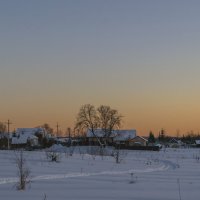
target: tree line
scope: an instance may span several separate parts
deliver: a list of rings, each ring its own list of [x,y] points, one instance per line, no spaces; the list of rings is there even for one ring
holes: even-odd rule
[[[162,128],[159,132],[158,135],[158,137],[155,137],[154,133],[151,131],[149,132],[148,141],[150,143],[160,142],[161,143],[165,143],[169,142],[172,138],[174,138],[178,140],[181,140],[183,143],[188,144],[194,144],[195,142],[195,140],[200,140],[200,134],[199,132],[195,133],[194,131],[190,131],[180,136],[180,133],[175,136],[169,136],[166,131],[166,130]]]
[[[113,132],[113,130],[120,129],[122,125],[122,121],[123,117],[116,108],[115,110],[109,106],[105,105],[100,105],[97,109],[94,105],[86,104],[81,106],[77,115],[76,118],[74,129],[72,129],[76,135],[79,136],[84,136],[88,130],[89,130],[96,139],[100,145],[107,145],[110,137]],[[149,132],[148,141],[150,143],[154,143],[157,141],[164,143],[170,140],[171,137],[167,135],[166,131],[162,128],[159,132],[157,139],[152,131]],[[189,144],[193,144],[196,139],[200,139],[200,134],[191,131],[181,136],[176,136],[184,142]],[[3,144],[7,144],[7,138],[8,138],[6,134],[7,128],[6,124],[0,121],[0,147]],[[54,130],[47,122],[37,127],[41,127],[45,129],[49,134],[54,135]],[[100,138],[97,136],[95,130],[101,129],[103,134]],[[39,142],[45,144],[47,143],[46,138],[41,138],[39,135]],[[71,129],[69,127],[66,133],[67,136],[71,136]],[[12,133],[15,134],[15,131]]]

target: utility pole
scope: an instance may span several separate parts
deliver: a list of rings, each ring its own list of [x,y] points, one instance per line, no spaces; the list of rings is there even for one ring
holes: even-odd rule
[[[8,134],[8,149],[10,149],[10,140],[9,142],[10,138],[10,132],[9,134],[10,130],[9,129],[11,124],[12,124],[8,118],[8,121],[6,122],[7,126]]]
[[[71,128],[69,126],[68,131],[68,136],[70,140],[71,138]]]
[[[59,126],[58,122],[56,126],[57,130],[56,128],[57,132],[57,134],[56,132],[58,138],[59,128]]]

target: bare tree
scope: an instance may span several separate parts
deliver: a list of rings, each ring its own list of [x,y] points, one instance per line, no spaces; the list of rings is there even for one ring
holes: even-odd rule
[[[97,109],[98,113],[98,119],[100,128],[101,128],[104,133],[103,137],[104,139],[104,145],[108,145],[107,144],[109,141],[110,137],[113,132],[114,129],[119,129],[121,125],[122,119],[122,115],[120,115],[116,109],[113,109],[109,106],[102,105]]]
[[[39,126],[36,127],[39,128],[40,127],[45,129],[47,133],[52,134],[53,132],[53,127],[52,129],[48,123],[44,123],[43,125]]]
[[[102,105],[96,109],[93,105],[87,104],[81,107],[77,117],[76,127],[80,130],[85,129],[89,129],[100,145],[101,146],[106,146],[114,129],[118,129],[121,125],[122,119],[122,115],[120,115],[116,109],[113,109],[109,106]],[[95,134],[95,130],[98,128],[102,129],[103,134],[102,134],[101,138],[97,135]]]
[[[75,127],[80,130],[87,130],[89,129],[96,138],[100,145],[101,145],[101,142],[98,137],[95,133],[95,131],[98,127],[98,119],[96,110],[94,106],[90,104],[86,104],[81,107],[77,116],[76,125]]]
[[[18,171],[19,182],[17,184],[17,189],[20,190],[25,190],[28,183],[29,185],[30,181],[30,171],[26,164],[26,158],[25,160],[23,150],[20,150],[20,152],[15,154],[16,159],[16,163]]]
[[[122,150],[118,148],[115,148],[112,153],[113,158],[114,158],[116,163],[118,164],[122,162],[122,160],[126,157],[127,153],[127,152]]]
[[[5,148],[7,146],[8,142],[8,137],[6,137],[6,133],[5,135],[6,131],[6,127],[5,123],[1,122],[0,123],[0,149],[1,147]]]
[[[7,132],[6,131],[6,125],[2,122],[0,122],[0,134]]]

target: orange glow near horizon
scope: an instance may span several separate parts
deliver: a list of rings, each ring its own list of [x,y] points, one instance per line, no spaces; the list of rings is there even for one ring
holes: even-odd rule
[[[181,4],[177,1],[138,1],[78,1],[52,1],[48,3],[44,1],[17,1],[13,7],[11,1],[0,1],[0,22],[1,26],[0,41],[0,121],[4,122],[8,119],[12,120],[11,130],[21,127],[34,127],[48,122],[55,131],[57,122],[60,124],[60,128],[64,133],[68,127],[73,128],[77,113],[82,105],[89,103],[97,107],[101,105],[108,105],[112,108],[116,109],[124,116],[122,129],[136,129],[138,134],[142,136],[148,135],[150,130],[156,135],[163,127],[169,135],[176,135],[177,130],[181,136],[189,131],[200,132],[199,118],[200,114],[200,94],[199,90],[200,82],[199,76],[200,72],[200,42],[199,38],[200,28],[199,24],[200,18],[200,1],[191,2],[187,1]]]
[[[200,110],[195,109],[193,110],[185,108],[171,110],[167,108],[163,109],[159,108],[157,112],[154,107],[150,108],[147,106],[126,106],[123,111],[119,106],[116,107],[123,116],[123,122],[122,129],[136,129],[138,134],[142,136],[147,136],[151,130],[157,136],[162,127],[165,129],[167,134],[175,137],[178,131],[180,135],[186,134],[193,129],[194,133],[199,131],[198,116]],[[61,130],[63,134],[64,134],[69,126],[73,129],[76,118],[78,112],[80,107],[67,107],[64,109],[60,106],[55,110],[51,109],[47,110],[37,110],[33,108],[33,110],[30,108],[26,110],[26,109],[20,111],[15,109],[14,112],[7,112],[7,118],[0,120],[1,121],[6,121],[6,119],[10,119],[12,121],[11,130],[18,128],[25,127],[35,127],[47,123],[56,131],[56,125],[58,121]]]

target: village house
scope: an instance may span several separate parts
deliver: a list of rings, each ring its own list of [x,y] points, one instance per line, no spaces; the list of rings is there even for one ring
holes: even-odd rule
[[[89,145],[97,145],[101,144],[101,145],[105,144],[103,142],[105,139],[105,134],[102,129],[95,129],[93,133],[89,128],[86,134],[86,137],[88,141]],[[107,143],[108,145],[112,145],[113,143],[114,133],[112,133],[109,137],[107,141]]]
[[[143,137],[139,136],[137,136],[133,138],[128,140],[127,143],[128,146],[147,146],[148,144],[148,140]]]
[[[17,147],[21,147],[32,146],[30,147],[38,146],[41,139],[42,138],[46,135],[46,133],[45,129],[41,128],[18,128],[12,137],[11,144],[11,146],[15,148]]]
[[[114,139],[113,140],[115,144],[122,144],[126,145],[125,144],[127,145],[128,141],[134,139],[136,136],[136,130],[132,129],[133,130],[116,130],[114,131],[115,135]]]
[[[146,146],[147,142],[147,140],[141,137],[137,136],[136,135],[136,130],[132,129],[130,130],[113,130],[111,134],[108,139],[107,143],[110,145],[137,145],[140,143],[141,146]],[[86,136],[90,145],[98,145],[99,143],[99,141],[102,145],[105,138],[105,134],[102,129],[96,129],[93,134],[92,130],[88,130]]]

